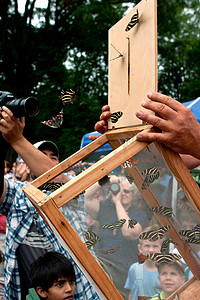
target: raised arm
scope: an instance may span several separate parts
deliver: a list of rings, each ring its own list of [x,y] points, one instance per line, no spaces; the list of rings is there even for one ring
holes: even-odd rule
[[[25,162],[34,174],[37,177],[41,175],[56,165],[43,153],[32,145],[23,135],[23,131],[25,124],[25,118],[21,117],[19,121],[7,107],[3,106],[3,110],[1,114],[2,117],[0,121],[0,130],[5,141],[11,145],[12,147],[20,156]],[[66,182],[69,180],[67,176],[63,175],[60,175],[59,179],[64,182]]]

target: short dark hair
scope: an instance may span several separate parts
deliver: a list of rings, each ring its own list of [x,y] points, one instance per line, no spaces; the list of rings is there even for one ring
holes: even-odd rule
[[[48,291],[48,290],[53,284],[53,283],[61,277],[71,278],[75,281],[75,272],[71,261],[62,254],[57,252],[51,251],[53,252],[48,252],[41,256],[31,264],[30,271],[30,276],[32,284],[35,289],[40,286],[44,291]]]

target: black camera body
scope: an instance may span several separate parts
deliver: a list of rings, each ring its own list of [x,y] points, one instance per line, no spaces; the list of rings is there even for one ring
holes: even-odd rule
[[[9,108],[15,116],[16,117],[26,116],[33,117],[37,115],[39,111],[39,104],[36,98],[35,97],[31,97],[23,98],[16,99],[12,93],[5,91],[0,91],[0,107],[5,106]]]

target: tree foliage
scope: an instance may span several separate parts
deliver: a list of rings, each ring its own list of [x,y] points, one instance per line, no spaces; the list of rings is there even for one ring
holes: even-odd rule
[[[108,88],[107,81],[108,65],[107,67],[108,31],[117,21],[121,19],[127,8],[129,2],[117,0],[49,0],[47,8],[40,8],[36,7],[37,0],[26,0],[23,14],[19,12],[18,0],[0,0],[1,7],[0,16],[0,89],[13,92],[16,97],[35,95],[40,103],[40,112],[38,116],[26,122],[25,136],[32,142],[44,139],[54,140],[59,146],[65,158],[79,149],[82,135],[94,130],[94,124],[98,119],[102,105],[107,104],[107,92]],[[158,42],[159,64],[159,90],[181,101],[189,100],[199,96],[199,82],[200,76],[199,65],[200,53],[199,21],[200,15],[199,0],[162,1],[158,0]],[[62,106],[59,96],[61,88],[72,88],[76,90],[77,98],[73,105],[69,104],[64,107],[64,119],[63,126],[58,129],[50,129],[39,122],[49,119],[60,111]],[[131,1],[132,6],[140,1]]]

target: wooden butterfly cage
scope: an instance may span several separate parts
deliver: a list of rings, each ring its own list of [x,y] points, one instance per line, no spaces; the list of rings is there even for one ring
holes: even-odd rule
[[[152,131],[152,126],[144,124],[139,124],[134,112],[141,108],[139,99],[145,99],[148,90],[157,90],[157,47],[156,14],[157,4],[156,0],[141,0],[137,6],[109,30],[109,97],[108,101],[113,118],[109,122],[109,130],[104,134],[23,188],[26,195],[50,227],[74,261],[94,287],[101,299],[128,299],[129,290],[124,288],[129,269],[132,264],[137,262],[138,246],[138,237],[143,229],[153,224],[157,226],[157,230],[144,231],[141,236],[155,241],[161,239],[165,236],[168,243],[163,252],[161,259],[173,261],[174,257],[181,256],[193,276],[167,299],[187,299],[192,296],[196,298],[200,293],[199,283],[200,277],[199,259],[200,243],[200,215],[199,188],[186,167],[179,155],[163,145],[156,142],[152,143],[137,142],[135,136],[140,130]],[[44,183],[51,182],[56,176],[85,161],[92,162],[91,166],[78,174],[48,196],[39,189]],[[78,229],[72,226],[65,213],[72,210],[87,212],[85,222]],[[113,150],[93,163],[93,154],[108,142]],[[84,199],[86,208],[80,205],[79,198]],[[128,201],[131,193],[131,207]],[[118,191],[121,196],[119,205]]]

